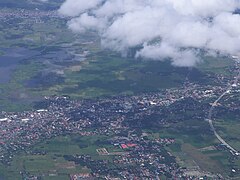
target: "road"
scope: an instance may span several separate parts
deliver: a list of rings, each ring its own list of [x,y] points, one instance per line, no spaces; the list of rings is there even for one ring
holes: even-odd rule
[[[209,111],[208,117],[207,121],[208,120],[210,127],[217,139],[230,150],[231,153],[235,155],[239,155],[239,151],[237,150],[225,141],[217,132],[213,124],[213,122],[212,115],[213,111],[219,102],[225,95],[230,94],[233,87],[232,85],[235,84],[237,84],[239,79],[240,79],[240,72],[237,77],[235,79],[233,83],[233,84],[230,85],[226,90],[226,91],[221,94],[218,98],[218,99],[215,100],[211,107]]]

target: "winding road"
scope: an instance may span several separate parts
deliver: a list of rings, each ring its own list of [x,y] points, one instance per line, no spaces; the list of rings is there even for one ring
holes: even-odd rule
[[[217,132],[213,124],[212,114],[219,101],[226,95],[230,93],[231,93],[231,91],[233,87],[233,85],[234,84],[238,85],[237,84],[239,79],[240,79],[240,72],[237,77],[236,77],[234,81],[233,84],[232,84],[226,89],[226,91],[221,94],[218,98],[218,99],[215,100],[211,107],[209,111],[208,117],[207,121],[208,120],[210,127],[217,139],[225,146],[229,149],[231,153],[235,155],[239,155],[239,151],[237,150],[225,141]]]

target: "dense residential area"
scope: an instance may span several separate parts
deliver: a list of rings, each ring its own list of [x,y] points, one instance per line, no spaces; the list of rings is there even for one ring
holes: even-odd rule
[[[202,86],[190,83],[179,89],[169,89],[156,93],[150,93],[131,96],[123,96],[93,100],[73,100],[68,96],[55,96],[47,97],[35,105],[36,110],[10,113],[6,112],[1,112],[0,127],[0,143],[1,162],[7,165],[11,163],[11,159],[20,151],[32,154],[40,154],[44,155],[47,152],[41,151],[37,152],[31,151],[31,147],[38,143],[54,137],[72,134],[78,134],[82,136],[99,136],[103,135],[107,137],[105,141],[99,141],[103,146],[95,151],[101,156],[110,156],[112,160],[93,160],[90,155],[86,154],[82,155],[67,155],[63,158],[67,160],[86,167],[91,170],[88,177],[103,178],[120,177],[126,179],[132,179],[136,177],[143,177],[153,179],[162,174],[170,178],[181,178],[202,177],[207,176],[221,179],[222,176],[195,170],[195,173],[187,172],[193,170],[182,169],[178,164],[174,156],[166,150],[166,147],[175,143],[175,138],[149,138],[148,133],[144,133],[144,129],[159,129],[170,126],[193,119],[200,122],[205,122],[212,102],[226,90],[226,86]],[[230,98],[226,99],[223,104],[217,104],[214,116],[216,117],[226,113],[233,112],[239,117],[239,101],[234,101],[231,96],[239,92],[237,83],[231,85],[232,81],[228,82],[231,86]],[[206,122],[204,127],[199,127],[195,130],[201,133],[211,135],[212,131]],[[104,146],[106,144],[115,147],[119,150],[110,152]],[[194,127],[181,127],[181,130],[189,132],[194,131]],[[220,147],[216,145],[217,149],[229,151],[227,148]],[[71,175],[72,179],[77,176]],[[175,131],[179,131],[177,127]]]

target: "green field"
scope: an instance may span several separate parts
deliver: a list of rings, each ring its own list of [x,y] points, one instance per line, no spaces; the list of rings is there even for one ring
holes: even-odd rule
[[[176,142],[168,146],[167,145],[167,149],[175,156],[177,161],[181,167],[186,167],[184,168],[191,169],[197,167],[204,171],[211,172],[216,174],[219,173],[227,177],[231,174],[231,167],[235,164],[237,165],[238,161],[233,164],[232,165],[229,161],[230,154],[228,152],[216,150],[213,146],[219,143],[217,139],[213,135],[204,133],[192,132],[186,131],[182,125],[179,125],[182,127],[182,131],[176,131],[175,127],[167,128],[163,128],[160,130],[144,130],[148,134],[148,138],[174,138]],[[206,128],[208,124],[204,124],[195,122],[195,126],[200,126],[197,128]],[[187,126],[187,124],[184,125]]]
[[[72,135],[70,136],[62,136],[48,140],[35,146],[30,150],[34,153],[39,152],[45,152],[45,155],[36,155],[21,153],[13,158],[11,165],[7,167],[0,164],[0,177],[3,176],[8,180],[14,180],[20,179],[20,172],[24,171],[32,175],[42,175],[44,180],[57,179],[69,179],[69,174],[90,172],[90,170],[83,166],[77,165],[73,162],[65,160],[63,156],[66,155],[72,155],[79,154],[90,155],[93,159],[100,160],[105,160],[103,159],[111,160],[111,156],[99,156],[95,149],[102,148],[107,148],[109,152],[121,150],[115,148],[111,145],[98,143],[100,141],[104,141],[109,137],[103,136],[94,136],[84,137],[77,135]]]
[[[182,86],[187,77],[191,82],[203,84],[212,84],[216,83],[207,75],[222,74],[230,76],[229,69],[234,63],[227,58],[218,58],[206,57],[195,67],[190,68],[176,67],[172,66],[169,61],[153,61],[122,57],[121,54],[101,49],[99,39],[96,34],[90,32],[83,35],[78,35],[73,33],[67,28],[66,19],[58,18],[45,18],[43,23],[35,23],[35,19],[28,19],[17,18],[11,19],[9,23],[4,22],[0,24],[0,28],[4,29],[0,33],[0,38],[1,42],[0,49],[0,56],[4,55],[4,48],[15,48],[19,47],[42,53],[40,55],[25,59],[18,63],[11,74],[11,81],[5,84],[0,84],[0,91],[2,95],[0,99],[0,109],[10,111],[19,111],[32,108],[32,102],[46,95],[58,95],[67,94],[75,98],[90,98],[120,95],[129,95],[148,92],[154,92],[163,89]],[[71,56],[66,60],[61,60],[62,56],[57,54],[61,52],[66,52],[76,54],[81,54],[84,50],[89,52],[85,61],[72,61]],[[37,86],[32,88],[28,86],[29,81],[34,81]],[[44,73],[49,73],[53,73],[48,76],[39,78],[39,74]],[[7,4],[17,3],[21,6],[21,3],[11,0]],[[49,2],[52,6],[56,6],[57,2]],[[47,56],[55,54],[55,57],[51,59]],[[10,9],[4,8],[3,11],[13,11]],[[6,4],[5,1],[0,1],[0,4]],[[53,77],[49,79],[45,77]],[[60,77],[61,81],[57,81]]]
[[[240,126],[240,122],[238,120],[234,120],[226,119],[224,120],[217,120],[215,121],[215,125],[219,134],[231,145],[235,148],[238,149],[240,149],[240,130],[239,132]]]
[[[148,92],[155,92],[161,89],[176,87],[182,86],[187,76],[192,80],[192,82],[203,84],[212,83],[202,72],[197,69],[180,68],[174,67],[168,62],[162,62],[142,61],[134,59],[122,58],[120,56],[108,55],[105,53],[100,53],[100,55],[89,57],[86,61],[70,66],[66,65],[63,67],[64,75],[63,74],[64,82],[59,83],[57,82],[50,82],[50,85],[42,84],[36,80],[36,83],[40,83],[38,87],[27,87],[26,82],[32,79],[39,73],[48,67],[45,65],[38,61],[30,61],[19,65],[12,76],[10,83],[2,85],[0,87],[5,94],[4,97],[16,97],[16,100],[29,100],[47,95],[59,94],[57,95],[67,94],[75,98],[91,98],[107,96],[124,95],[130,95]],[[11,102],[8,103],[9,99],[5,98],[2,102],[8,110],[16,110],[18,109],[10,106]],[[21,99],[21,94],[26,95]],[[19,89],[16,93],[15,89]],[[223,69],[226,68],[227,64]]]

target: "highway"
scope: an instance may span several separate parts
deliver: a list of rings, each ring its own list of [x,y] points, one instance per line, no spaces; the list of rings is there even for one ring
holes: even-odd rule
[[[237,150],[225,141],[217,132],[213,124],[212,114],[215,108],[218,104],[219,102],[225,95],[230,94],[233,87],[233,84],[237,84],[239,79],[240,79],[240,72],[236,78],[235,77],[234,83],[229,86],[226,90],[226,91],[221,94],[218,98],[218,99],[215,100],[211,107],[209,111],[208,117],[207,121],[208,120],[210,127],[217,139],[225,146],[229,149],[231,153],[235,155],[239,155],[239,151]]]

